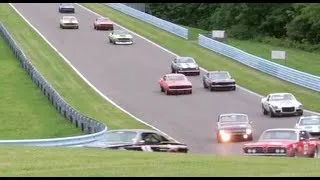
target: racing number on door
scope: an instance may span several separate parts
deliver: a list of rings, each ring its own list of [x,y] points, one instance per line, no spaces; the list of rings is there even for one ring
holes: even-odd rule
[[[153,151],[151,147],[149,145],[145,145],[141,147],[143,151],[150,152],[152,152]]]

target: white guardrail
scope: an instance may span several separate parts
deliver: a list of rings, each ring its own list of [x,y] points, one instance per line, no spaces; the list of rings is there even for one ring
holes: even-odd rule
[[[185,39],[188,39],[188,29],[170,22],[164,20],[140,11],[120,3],[103,3],[106,5],[116,10],[121,12],[138,19],[145,22],[153,25],[170,33],[172,33],[176,35]]]
[[[198,44],[201,46],[211,50],[215,52],[233,59],[241,63],[268,74],[281,79],[298,85],[307,88],[311,89],[315,91],[320,92],[320,77],[296,70],[270,61],[250,54],[231,46],[212,39],[203,35],[199,34],[198,39]]]
[[[37,70],[27,58],[8,31],[0,21],[0,34],[5,40],[8,45],[14,54],[20,62],[21,65],[30,77],[33,82],[40,88],[43,93],[54,106],[58,112],[77,127],[87,134],[85,135],[70,137],[59,138],[45,139],[33,139],[11,140],[0,140],[0,145],[16,145],[39,146],[71,146],[93,142],[101,139],[105,134],[107,130],[107,126],[100,122],[92,118],[86,116],[82,114],[75,109],[63,100],[59,94],[45,79]]]

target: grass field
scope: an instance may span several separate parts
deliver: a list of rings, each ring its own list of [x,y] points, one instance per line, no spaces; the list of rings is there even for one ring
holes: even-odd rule
[[[0,176],[84,176],[88,177],[105,176],[141,176],[186,176],[240,176],[244,177],[257,176],[320,176],[319,168],[320,164],[319,159],[301,158],[256,157],[232,156],[220,156],[195,154],[155,153],[135,152],[97,149],[53,148],[29,147],[0,147]]]
[[[1,113],[0,120],[1,124],[0,129],[0,139],[5,139],[48,138],[72,136],[82,134],[82,132],[68,121],[65,120],[55,109],[49,102],[47,99],[31,80],[7,45],[2,36],[0,36],[0,62],[1,66],[0,77],[0,115]]]
[[[228,58],[215,53],[199,46],[196,41],[188,41],[166,32],[156,27],[126,15],[104,5],[96,3],[81,3],[86,7],[100,14],[110,18],[117,23],[145,37],[182,56],[191,56],[195,58],[201,66],[209,70],[228,70],[236,80],[238,84],[260,94],[265,95],[272,92],[292,92],[305,106],[305,108],[320,112],[320,97],[319,93],[281,80],[270,76]]]
[[[109,129],[126,128],[150,128],[135,120],[112,105],[105,100],[86,84],[58,54],[24,21],[8,4],[2,3],[0,6],[0,18],[2,22],[6,27],[27,56],[42,74],[61,95],[68,103],[87,116],[92,117],[106,124]],[[48,119],[44,119],[44,121],[51,121]]]
[[[228,44],[249,53],[277,63],[283,65],[305,72],[318,76],[320,76],[320,53],[313,53],[305,51],[299,49],[279,47],[268,44],[253,41],[245,40],[239,40],[231,38],[228,38]],[[184,26],[189,29],[189,37],[191,41],[197,42],[198,34],[207,34],[211,32],[195,28]],[[282,50],[287,52],[288,58],[286,61],[282,60],[271,60],[271,50]]]

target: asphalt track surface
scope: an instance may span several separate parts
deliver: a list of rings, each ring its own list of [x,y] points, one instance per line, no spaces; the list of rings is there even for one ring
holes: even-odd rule
[[[93,21],[97,16],[76,5],[76,16],[79,22],[79,30],[63,30],[59,28],[59,20],[62,15],[58,11],[58,4],[36,3],[14,3],[14,7],[34,26],[42,33],[51,44],[69,60],[76,69],[98,89],[117,104],[138,118],[158,128],[179,141],[186,143],[190,148],[190,152],[224,154],[241,154],[241,149],[243,142],[219,144],[216,141],[216,135],[215,128],[218,115],[222,113],[246,113],[254,125],[254,142],[266,128],[292,128],[299,117],[271,118],[262,114],[260,102],[260,97],[239,88],[235,91],[211,92],[203,88],[201,76],[188,77],[193,85],[193,95],[167,96],[160,92],[158,81],[164,74],[170,72],[170,64],[174,56],[139,37],[134,36],[134,45],[114,45],[109,43],[107,37],[109,32],[103,31],[97,31],[93,29]],[[305,115],[310,114],[305,111]]]

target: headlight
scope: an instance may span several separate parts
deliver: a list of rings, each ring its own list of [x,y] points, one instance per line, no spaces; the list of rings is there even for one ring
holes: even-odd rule
[[[275,105],[273,105],[272,106],[274,109],[278,109],[279,107]]]
[[[299,105],[298,108],[301,109],[304,107],[301,105]]]
[[[224,130],[219,130],[219,134],[225,134]]]
[[[250,129],[246,129],[246,133],[249,134],[253,133],[252,132],[252,130]]]

